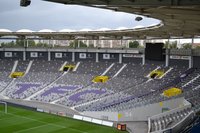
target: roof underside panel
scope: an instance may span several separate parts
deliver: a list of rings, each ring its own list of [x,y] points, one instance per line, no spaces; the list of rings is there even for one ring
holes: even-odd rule
[[[200,0],[46,0],[44,1],[49,1],[54,2],[66,4],[72,4],[89,5],[127,5],[144,6],[177,6],[200,5]]]
[[[38,36],[43,38],[54,39],[73,39],[79,36],[83,37],[87,39],[97,39],[101,36],[109,37],[115,39],[127,37],[130,37],[138,39],[143,38],[145,39],[149,36],[157,38],[181,37],[191,37],[200,36],[200,0],[44,0],[48,1],[66,4],[74,4],[86,6],[106,9],[110,10],[123,12],[137,14],[161,20],[160,24],[156,26],[152,26],[148,28],[129,29],[125,30],[118,30],[96,31],[88,31],[82,30],[84,31],[62,32],[34,32],[30,33],[20,32],[0,32],[0,36],[9,35],[14,35],[19,37],[32,36]],[[126,25],[123,26],[126,27]]]

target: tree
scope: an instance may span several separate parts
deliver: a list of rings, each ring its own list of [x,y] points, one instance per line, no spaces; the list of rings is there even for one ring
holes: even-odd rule
[[[82,48],[86,48],[88,46],[84,43],[82,42],[84,41],[77,40],[73,40],[75,41],[71,41],[69,45],[70,48],[75,48],[79,47]]]
[[[132,41],[130,42],[129,43],[129,48],[138,48],[140,44],[139,43],[138,41]]]
[[[27,43],[26,40],[19,38],[17,38],[16,41],[16,46],[20,47],[24,47],[24,43],[26,47]]]
[[[75,41],[70,41],[69,46],[71,48],[77,47],[75,45]]]
[[[35,47],[36,45],[35,41],[33,40],[28,40],[28,47]]]
[[[169,41],[165,41],[164,46],[165,49],[168,49],[170,45],[170,42]]]
[[[35,45],[37,47],[48,47],[48,44],[46,43],[42,43],[40,42]]]
[[[13,41],[9,42],[5,42],[1,43],[1,46],[4,47],[15,47],[16,45],[17,44]]]
[[[94,44],[89,44],[88,48],[89,47],[90,48],[94,48]]]
[[[5,46],[5,43],[3,41],[0,46],[3,47]]]
[[[192,47],[191,43],[184,43],[182,46],[183,49],[191,49]]]
[[[80,42],[80,48],[86,48],[87,46],[84,42],[80,41],[79,44]]]
[[[170,43],[169,48],[172,49],[177,49],[177,41],[174,41]]]
[[[177,41],[171,41],[173,42],[166,41],[164,45],[164,48],[175,49],[177,49]]]
[[[197,46],[194,48],[200,50],[200,46]]]

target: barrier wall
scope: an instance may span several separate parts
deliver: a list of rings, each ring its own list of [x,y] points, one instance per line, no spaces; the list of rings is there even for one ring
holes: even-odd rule
[[[0,53],[1,59],[10,59],[23,60],[23,51],[3,51]]]
[[[44,52],[32,51],[27,51],[26,54],[26,59],[29,60],[41,59],[42,60],[48,60],[48,52]]]
[[[27,106],[14,103],[2,100],[4,102],[5,102],[10,106],[18,107],[29,110],[36,111],[38,109],[34,107],[31,107]],[[9,113],[9,110],[8,111]]]
[[[74,115],[73,118],[75,119],[84,121],[93,123],[105,126],[113,127],[113,122],[103,120],[97,119],[90,117],[78,115]]]
[[[138,64],[142,64],[143,59],[143,55],[141,54],[138,55],[134,54],[122,54],[122,61],[125,63],[129,63],[130,62]]]
[[[123,111],[115,112],[110,112],[100,111],[102,112],[94,111],[86,111],[82,113],[86,116],[87,116],[99,119],[102,119],[112,121],[118,121],[122,122],[127,121],[147,121],[149,117],[162,113],[167,110],[171,110],[176,108],[179,107],[185,106],[185,101],[183,97],[178,97],[180,98],[177,98],[161,102],[147,105],[146,106],[138,107],[131,109]]]
[[[60,60],[71,61],[72,59],[72,53],[70,52],[61,52],[57,51],[59,52],[51,52],[51,60]]]
[[[118,121],[118,112],[112,112],[98,111],[86,111],[82,113],[84,114],[82,115],[95,118],[104,120],[113,121]]]
[[[165,116],[172,114],[176,112],[178,112],[185,109],[191,108],[191,105],[188,101],[184,100],[184,106],[178,107],[169,111],[164,112],[160,114],[155,115],[149,118],[152,119],[157,119],[162,117]]]
[[[103,62],[107,61],[108,62],[119,62],[119,54],[117,53],[99,53],[99,61]]]
[[[74,58],[76,61],[83,60],[85,59],[80,59],[77,54],[82,53],[86,53],[86,56],[87,60],[96,60],[96,58],[95,54],[97,53],[99,54],[98,59],[100,61],[120,62],[127,63],[129,62],[138,63],[148,62],[148,60],[142,60],[141,55],[142,57],[144,53],[144,49],[104,49],[102,48],[98,49],[94,48],[74,49],[64,49],[54,48],[50,49],[44,48],[0,48],[0,59],[10,59],[23,60],[21,59],[28,60],[40,59],[47,60],[61,60],[72,61],[72,55],[73,51],[75,53]],[[170,50],[166,50],[167,55],[169,55],[169,62],[167,61],[169,65],[173,66],[174,65],[178,65],[188,67],[192,67],[194,61],[194,66],[197,67],[199,66],[199,60],[197,60],[197,56],[199,58],[200,54],[200,50],[195,49],[191,50],[185,49],[172,49]],[[36,55],[31,56],[31,53],[35,53],[34,52],[38,54]],[[93,54],[89,57],[88,54]],[[106,54],[109,56],[104,56],[104,54]],[[61,52],[61,58],[59,55]],[[58,54],[57,58],[56,54]],[[193,56],[192,60],[191,56]]]
[[[149,117],[150,117],[157,114],[163,113],[163,111],[167,110],[171,110],[176,108],[179,107],[184,106],[184,99],[183,97],[179,97],[179,98],[169,100],[157,103],[151,104],[144,106],[128,110],[124,111],[120,111],[119,114],[121,114],[121,119],[120,117],[119,121],[147,121]]]
[[[75,55],[75,60],[78,61],[86,61],[84,60],[89,61],[95,61],[96,59],[96,53],[89,52],[85,53],[87,52],[76,52]]]
[[[198,56],[194,56],[193,59],[193,67],[196,68],[200,68],[200,57]]]

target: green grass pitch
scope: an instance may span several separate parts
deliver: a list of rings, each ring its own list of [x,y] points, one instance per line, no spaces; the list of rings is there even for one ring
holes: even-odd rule
[[[118,129],[98,125],[81,121],[75,120],[70,118],[62,117],[45,113],[42,113],[14,107],[10,106],[8,108],[8,112],[6,115],[3,111],[3,107],[4,106],[0,105],[0,133],[123,133],[117,130]]]

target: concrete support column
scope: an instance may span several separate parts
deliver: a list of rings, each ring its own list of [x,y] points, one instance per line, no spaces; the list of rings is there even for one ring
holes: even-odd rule
[[[97,40],[94,40],[94,47],[97,47]]]
[[[23,51],[23,61],[26,61],[26,51],[27,50]]]
[[[52,40],[52,46],[54,49],[56,43],[57,44],[58,44],[58,40]]]
[[[26,39],[22,40],[24,41],[24,47],[26,48],[27,47],[26,43]]]
[[[110,40],[110,47],[113,48],[113,40]]]
[[[169,65],[169,49],[166,49],[166,53],[165,66],[168,67]]]
[[[78,48],[80,48],[80,40],[78,40]]]
[[[145,65],[145,54],[143,54],[142,59],[142,65]]]
[[[87,40],[86,43],[87,47],[89,47],[89,40]]]
[[[27,38],[27,47],[29,47],[29,40]]]
[[[189,68],[192,68],[193,66],[193,57],[191,55],[189,58]]]
[[[72,62],[75,62],[75,52],[72,52]]]
[[[189,59],[189,68],[192,68],[193,66],[193,53],[192,46],[191,47],[191,55]],[[192,38],[191,43],[191,45],[193,45],[194,41],[194,38]]]
[[[99,62],[99,53],[96,53],[96,62]]]
[[[102,39],[101,42],[101,48],[104,48],[104,43]]]
[[[166,62],[165,66],[168,67],[169,65],[169,55],[166,55]]]
[[[122,63],[122,53],[120,53],[119,56],[119,63]]]
[[[51,61],[51,53],[52,52],[48,51],[48,61]]]
[[[170,44],[170,39],[169,37],[167,41],[168,41],[166,48],[166,52],[165,65],[167,68],[169,66],[170,54],[170,47],[169,42]]]
[[[191,46],[194,42],[194,38],[192,38],[191,42]]]
[[[50,46],[51,42],[49,38],[48,42],[48,46]]]
[[[143,43],[144,48],[146,48],[146,40],[144,40]]]
[[[128,44],[127,42],[125,46],[127,47],[125,48],[129,48],[129,44],[131,41],[132,40],[128,40]]]
[[[121,48],[122,47],[123,41],[121,38],[120,43]]]

